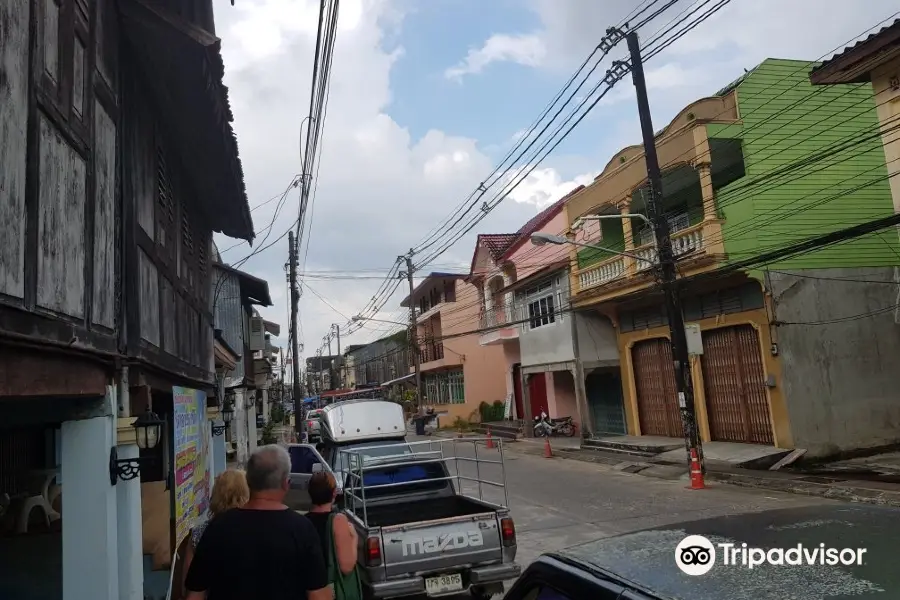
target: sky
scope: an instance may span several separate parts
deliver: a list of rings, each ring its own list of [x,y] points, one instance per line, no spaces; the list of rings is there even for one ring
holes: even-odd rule
[[[314,195],[300,249],[301,299],[299,303],[301,356],[314,356],[334,324],[342,327],[365,307],[398,257],[419,243],[479,186],[597,45],[608,27],[620,24],[643,0],[341,0],[335,54]],[[230,98],[258,247],[280,238],[298,218],[299,190],[289,186],[301,169],[301,125],[309,110],[310,83],[318,17],[318,0],[234,0],[214,0],[217,34],[221,38]],[[690,102],[714,93],[768,57],[822,61],[898,14],[897,0],[735,0],[649,61],[645,68],[654,127],[658,131]],[[618,151],[641,140],[631,78],[625,78],[605,97],[564,141],[545,159],[471,231],[421,271],[468,272],[477,233],[512,233],[538,212],[579,184],[590,182]],[[281,325],[281,336],[272,342],[287,349],[288,295],[286,279],[287,237],[247,260],[241,269],[268,281],[274,306],[259,308],[264,317]],[[638,32],[646,41],[685,10],[719,2],[680,0]],[[372,321],[351,336],[343,335],[341,345],[368,343],[400,327]],[[215,240],[225,263],[234,264],[254,251],[246,244],[217,234]],[[388,321],[404,321],[402,286],[375,317]],[[597,71],[599,78],[612,60],[626,57],[627,49],[622,41]]]

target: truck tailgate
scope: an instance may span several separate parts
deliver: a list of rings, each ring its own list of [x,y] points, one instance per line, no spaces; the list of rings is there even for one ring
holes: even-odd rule
[[[502,543],[497,515],[493,510],[478,514],[412,523],[382,528],[385,575],[389,577],[409,573],[451,571],[469,565],[488,562],[499,562],[502,558]]]

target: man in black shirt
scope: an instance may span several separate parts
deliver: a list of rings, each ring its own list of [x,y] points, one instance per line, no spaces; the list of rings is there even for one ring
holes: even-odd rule
[[[247,480],[250,491],[250,500],[243,508],[233,509],[215,518],[208,526],[200,540],[186,578],[187,600],[332,600],[332,592],[328,586],[326,565],[317,533],[309,520],[283,505],[283,499],[289,488],[290,460],[287,450],[275,444],[258,448],[251,456],[247,464]]]

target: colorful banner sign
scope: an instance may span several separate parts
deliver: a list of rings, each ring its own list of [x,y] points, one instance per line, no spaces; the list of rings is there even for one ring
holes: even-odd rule
[[[173,387],[174,413],[175,496],[176,548],[185,538],[191,529],[208,510],[210,490],[210,429],[206,424],[206,396],[205,392],[188,388]]]

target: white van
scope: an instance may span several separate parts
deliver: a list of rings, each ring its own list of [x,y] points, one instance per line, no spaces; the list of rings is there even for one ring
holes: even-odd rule
[[[328,470],[334,472],[339,490],[343,488],[348,470],[347,455],[340,450],[354,450],[365,459],[377,459],[413,453],[409,446],[397,444],[406,440],[406,426],[402,406],[396,403],[377,399],[356,399],[336,403],[325,407],[319,419],[322,442],[318,444],[288,444],[287,448],[291,458],[291,489],[286,500],[287,505],[299,510],[305,510],[309,503],[308,482],[314,472]]]

